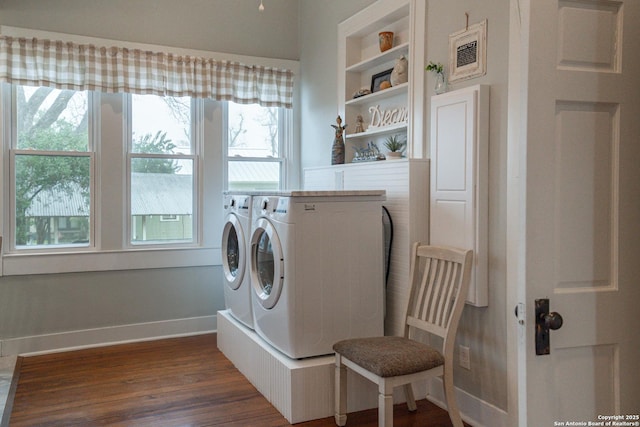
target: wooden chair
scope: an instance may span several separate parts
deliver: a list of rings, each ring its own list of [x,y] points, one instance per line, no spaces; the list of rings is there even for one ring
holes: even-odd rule
[[[333,347],[336,353],[335,410],[335,421],[338,426],[346,425],[347,387],[347,368],[378,384],[379,394],[378,408],[379,426],[389,427],[393,426],[393,387],[403,385],[409,411],[416,411],[416,405],[411,382],[437,376],[443,376],[444,388],[449,414],[454,427],[463,427],[455,396],[453,376],[455,336],[468,291],[473,256],[472,251],[422,245],[415,243],[413,247],[410,271],[411,289],[405,320],[404,337],[391,336],[349,339],[337,342]],[[442,351],[413,339],[415,330],[422,330],[442,338]]]

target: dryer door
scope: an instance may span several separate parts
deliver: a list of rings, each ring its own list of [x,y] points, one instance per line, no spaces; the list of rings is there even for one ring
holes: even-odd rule
[[[244,232],[236,214],[229,214],[226,219],[223,231],[222,244],[222,263],[226,284],[233,290],[238,289],[242,282],[246,268],[246,263],[245,256],[246,252]]]
[[[272,224],[266,218],[261,218],[257,220],[251,241],[251,265],[252,285],[257,299],[264,308],[269,309],[273,308],[276,304],[281,293],[284,279],[284,267],[283,252],[280,240]]]

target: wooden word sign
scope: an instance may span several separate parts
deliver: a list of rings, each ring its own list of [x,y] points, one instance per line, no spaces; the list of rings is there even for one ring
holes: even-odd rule
[[[369,107],[369,111],[371,115],[371,120],[370,127],[379,127],[391,125],[399,123],[404,123],[408,121],[408,109],[405,107],[383,110],[381,110],[379,105]]]

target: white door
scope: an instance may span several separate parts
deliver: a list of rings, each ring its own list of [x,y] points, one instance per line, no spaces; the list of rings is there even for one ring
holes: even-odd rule
[[[510,413],[512,425],[533,427],[571,425],[566,422],[606,422],[606,416],[628,416],[629,425],[640,425],[640,247],[640,0],[512,0],[510,62],[510,98],[508,220],[508,277],[515,290],[509,292],[508,301],[522,303],[527,315],[519,325],[514,316],[509,343],[518,350],[510,354]],[[548,298],[551,311],[559,313],[564,321],[561,328],[550,332],[549,355],[536,355],[534,300]]]

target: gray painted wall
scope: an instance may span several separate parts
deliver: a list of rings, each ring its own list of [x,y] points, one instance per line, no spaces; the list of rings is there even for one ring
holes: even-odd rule
[[[266,8],[262,13],[258,11],[258,1],[253,0],[29,0],[0,0],[0,24],[5,25],[125,41],[255,56],[298,60],[298,0],[265,0]]]
[[[300,61],[302,81],[300,89],[302,122],[300,144],[302,168],[331,165],[331,148],[335,134],[331,125],[335,123],[338,110],[337,87],[337,25],[362,9],[376,1],[374,0],[351,0],[347,1],[333,0],[300,0]]]
[[[509,0],[457,0],[453,1],[427,0],[427,61],[448,63],[448,36],[465,27],[465,12],[469,13],[470,25],[488,18],[487,75],[482,77],[458,83],[450,90],[481,83],[491,85],[489,184],[489,241],[490,277],[489,304],[487,308],[466,307],[459,329],[458,342],[470,347],[472,370],[457,368],[455,372],[456,385],[471,394],[501,409],[507,409],[506,310],[506,228],[506,158],[507,136],[507,80]],[[334,122],[337,111],[337,36],[336,32],[337,24],[374,0],[347,1],[335,0],[301,0],[300,9],[302,86],[301,91],[302,106],[301,147],[302,168],[329,165],[333,132],[329,125]],[[426,97],[433,95],[434,78],[428,75]],[[430,114],[428,110],[425,115],[428,121]]]
[[[0,278],[0,339],[6,339],[106,327],[213,315],[216,309],[224,308],[222,289],[219,278],[222,274],[220,267],[198,267],[194,268],[182,268],[45,275],[13,276]]]

